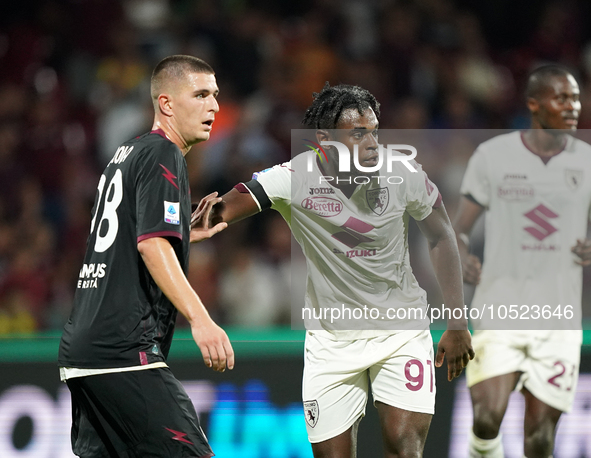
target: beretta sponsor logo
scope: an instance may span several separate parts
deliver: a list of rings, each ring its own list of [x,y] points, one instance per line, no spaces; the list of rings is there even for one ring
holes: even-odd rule
[[[513,201],[520,201],[532,199],[534,196],[534,189],[531,185],[525,184],[505,184],[498,187],[498,196],[504,200]]]
[[[342,202],[334,198],[317,196],[315,197],[308,197],[303,200],[301,205],[304,209],[309,210],[323,217],[330,217],[335,216],[341,213],[343,206]]]

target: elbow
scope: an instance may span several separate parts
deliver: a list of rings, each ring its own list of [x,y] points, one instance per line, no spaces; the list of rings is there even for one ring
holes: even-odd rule
[[[140,241],[137,245],[137,249],[142,258],[146,258],[145,257],[148,253],[150,244],[147,242],[151,239],[147,239]]]
[[[440,247],[444,245],[457,245],[456,237],[454,232],[450,228],[450,230],[441,231],[434,235],[434,237],[429,240],[429,244],[431,249],[436,249],[434,248]]]
[[[161,237],[151,237],[140,241],[137,245],[137,249],[140,254],[144,260],[152,254],[161,249],[162,243],[169,243],[167,240]]]

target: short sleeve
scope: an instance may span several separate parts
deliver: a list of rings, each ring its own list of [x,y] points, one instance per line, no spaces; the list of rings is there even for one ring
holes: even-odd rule
[[[291,162],[287,162],[253,174],[253,180],[256,180],[261,185],[272,204],[271,208],[277,209],[277,206],[290,205],[292,189],[291,188],[293,169],[291,169]]]
[[[486,162],[484,151],[477,149],[470,159],[462,183],[460,191],[462,195],[472,197],[476,202],[484,207],[488,207],[490,202],[490,183],[487,172],[488,168]]]
[[[178,158],[180,153],[175,145],[166,143],[146,152],[140,160],[138,176],[136,183],[136,204],[137,218],[136,229],[138,242],[151,237],[174,237],[182,239],[182,225],[189,222],[181,220],[181,208],[182,192],[179,177],[186,171],[182,168],[184,160]]]
[[[414,166],[418,169],[417,173],[409,173],[406,178],[406,210],[415,220],[420,221],[424,219],[431,214],[433,208],[441,204],[441,196],[437,187],[428,177],[419,164],[415,163]]]

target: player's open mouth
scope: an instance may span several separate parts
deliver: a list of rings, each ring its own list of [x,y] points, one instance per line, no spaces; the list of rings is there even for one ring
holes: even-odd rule
[[[213,119],[209,120],[208,120],[202,123],[205,127],[206,125],[208,129],[211,129],[214,121]]]
[[[377,164],[379,159],[379,155],[377,154],[375,155],[373,155],[365,159],[363,162],[372,166]]]
[[[563,118],[565,123],[570,126],[577,126],[578,122],[578,118],[570,117],[565,117]]]

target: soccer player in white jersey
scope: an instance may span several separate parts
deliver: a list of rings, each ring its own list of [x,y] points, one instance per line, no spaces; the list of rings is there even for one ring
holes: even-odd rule
[[[253,180],[238,185],[222,197],[222,203],[215,207],[214,223],[235,221],[269,208],[279,211],[290,226],[306,257],[308,270],[306,305],[316,312],[343,306],[360,309],[366,306],[379,310],[382,318],[387,309],[420,308],[424,313],[427,308],[426,295],[414,278],[409,264],[407,234],[408,214],[414,218],[428,241],[433,264],[447,307],[455,309],[463,308],[461,268],[455,237],[438,191],[414,160],[415,174],[398,161],[394,172],[404,180],[391,180],[394,184],[368,178],[348,181],[354,173],[337,172],[338,154],[334,146],[326,150],[328,161],[312,160],[308,171],[308,153],[300,154],[291,161],[255,174]],[[364,414],[370,386],[381,420],[386,457],[421,457],[434,408],[435,392],[433,366],[441,366],[446,354],[449,380],[458,376],[474,355],[466,320],[451,320],[439,343],[435,360],[427,319],[376,320],[357,326],[351,321],[335,324],[321,317],[319,326],[307,327],[303,392],[304,412],[314,457],[350,458],[356,456],[357,426]],[[352,151],[357,144],[360,166],[376,167],[379,146],[377,140],[379,104],[367,90],[354,86],[342,85],[331,87],[327,84],[307,110],[303,124],[313,129],[317,142],[338,140]]]
[[[580,327],[582,284],[582,267],[591,264],[591,244],[586,238],[591,199],[591,146],[567,134],[576,130],[580,108],[579,87],[575,79],[566,69],[550,64],[533,71],[527,83],[527,105],[531,114],[531,130],[497,136],[479,146],[470,160],[461,188],[462,198],[454,225],[458,238],[465,282],[477,285],[471,307],[489,310],[490,304],[501,305],[513,310],[513,319],[501,322],[480,322],[484,330],[475,330],[473,342],[477,357],[467,368],[467,380],[473,404],[474,420],[470,441],[470,457],[503,457],[502,438],[499,429],[512,391],[518,389],[525,396],[524,451],[526,458],[546,458],[552,455],[556,425],[562,412],[570,411],[577,383],[582,337]],[[468,237],[475,221],[486,211],[484,264],[468,252]],[[539,314],[546,305],[545,318]],[[536,318],[535,326],[528,325]]]

